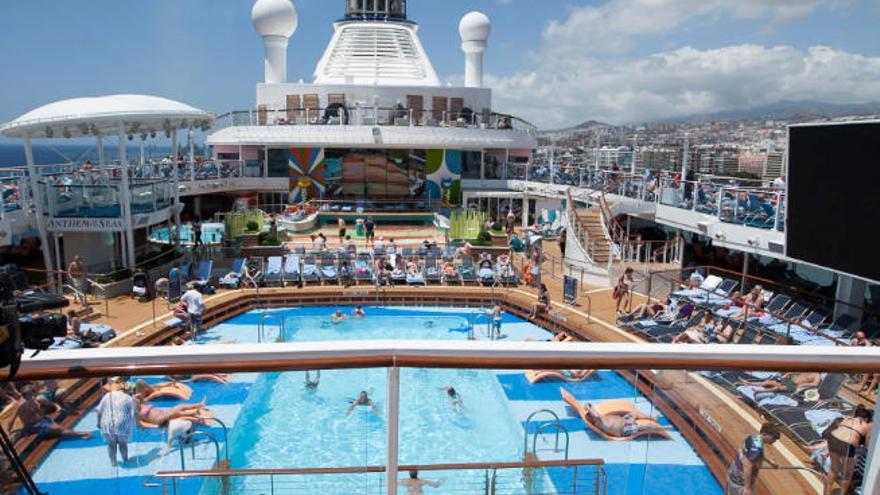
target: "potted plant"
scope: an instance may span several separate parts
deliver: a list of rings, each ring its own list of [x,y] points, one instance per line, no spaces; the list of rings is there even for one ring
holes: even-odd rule
[[[242,247],[254,247],[260,245],[260,227],[258,222],[252,220],[247,222],[245,232],[239,236],[242,242]]]

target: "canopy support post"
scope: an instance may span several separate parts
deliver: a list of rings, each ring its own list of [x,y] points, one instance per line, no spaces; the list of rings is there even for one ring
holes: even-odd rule
[[[136,267],[136,262],[132,220],[131,201],[131,191],[128,173],[128,168],[126,144],[126,135],[124,125],[120,123],[119,128],[119,157],[121,169],[121,192],[120,199],[126,237],[127,259],[128,268],[134,271]]]
[[[29,134],[26,131],[23,135],[23,140],[31,192],[37,216],[37,225],[41,243],[41,250],[43,254],[45,268],[47,271],[47,283],[53,288],[56,282],[51,272],[54,268],[54,264],[52,258],[52,250],[49,243],[45,220],[41,195],[38,186],[38,177],[33,154],[32,146]],[[47,185],[45,194],[52,194],[51,188]]]

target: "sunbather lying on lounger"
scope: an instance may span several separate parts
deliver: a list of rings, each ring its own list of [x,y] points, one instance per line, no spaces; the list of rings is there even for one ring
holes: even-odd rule
[[[665,428],[653,422],[656,418],[636,412],[621,414],[600,414],[593,408],[591,404],[587,403],[584,406],[587,418],[600,429],[604,433],[610,436],[621,438],[631,437],[643,432],[665,431]],[[644,423],[646,422],[639,423],[639,420],[648,420],[652,422]]]
[[[157,427],[164,428],[170,420],[181,418],[189,418],[198,419],[203,417],[207,411],[206,406],[206,398],[202,402],[195,404],[182,404],[169,408],[160,408],[150,405],[145,404],[139,401],[139,408],[138,419],[142,427]]]
[[[707,311],[704,317],[698,325],[689,328],[675,337],[671,342],[675,344],[704,344],[708,342],[715,329],[716,324],[712,313]]]
[[[820,373],[810,372],[802,373],[789,373],[773,379],[768,380],[751,382],[740,380],[737,385],[756,387],[754,393],[785,393],[790,394],[806,388],[812,388],[817,387],[821,384],[822,378]]]
[[[541,381],[560,380],[568,382],[580,382],[586,380],[594,374],[596,370],[529,370],[525,373],[527,380],[531,383],[535,383]]]
[[[183,400],[188,400],[192,394],[192,389],[184,384],[176,382],[163,383],[151,385],[143,380],[137,380],[135,384],[135,397],[142,402],[148,402],[160,398],[168,397]]]
[[[231,375],[227,374],[195,374],[193,375],[169,375],[165,377],[174,382],[185,382],[189,383],[196,382],[214,382],[228,385]]]
[[[668,298],[665,305],[658,302],[640,304],[631,312],[624,317],[634,320],[641,320],[651,318],[667,311],[670,306],[670,301]]]

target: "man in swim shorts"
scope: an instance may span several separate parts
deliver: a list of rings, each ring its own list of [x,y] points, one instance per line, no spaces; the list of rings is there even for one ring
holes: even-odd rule
[[[649,420],[656,421],[656,418],[638,413],[616,414],[601,414],[597,411],[589,403],[585,405],[586,416],[601,430],[606,434],[613,437],[624,438],[631,437],[641,432],[658,431],[662,431],[666,429],[655,423],[639,423],[638,420]]]
[[[496,339],[501,338],[502,314],[502,310],[499,305],[495,305],[493,309],[493,327]]]
[[[808,372],[803,373],[789,373],[773,379],[762,381],[752,382],[740,381],[739,385],[754,387],[754,393],[782,393],[791,394],[803,389],[817,387],[821,384],[822,378],[820,373]]]
[[[34,434],[40,439],[55,437],[77,436],[83,439],[88,439],[92,437],[92,432],[80,432],[68,429],[61,426],[56,423],[50,418],[44,414],[37,400],[37,395],[36,391],[32,385],[25,385],[21,390],[22,398],[21,402],[7,427],[10,431],[17,418],[23,425],[18,436]]]

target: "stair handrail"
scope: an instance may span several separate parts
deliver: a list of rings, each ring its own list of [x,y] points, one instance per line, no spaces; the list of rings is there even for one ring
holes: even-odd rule
[[[568,227],[571,235],[576,239],[576,245],[582,253],[587,263],[591,264],[595,264],[594,252],[590,248],[592,244],[587,230],[583,228],[578,219],[577,212],[574,204],[574,200],[571,192],[571,188],[566,190],[567,200],[566,214]]]

